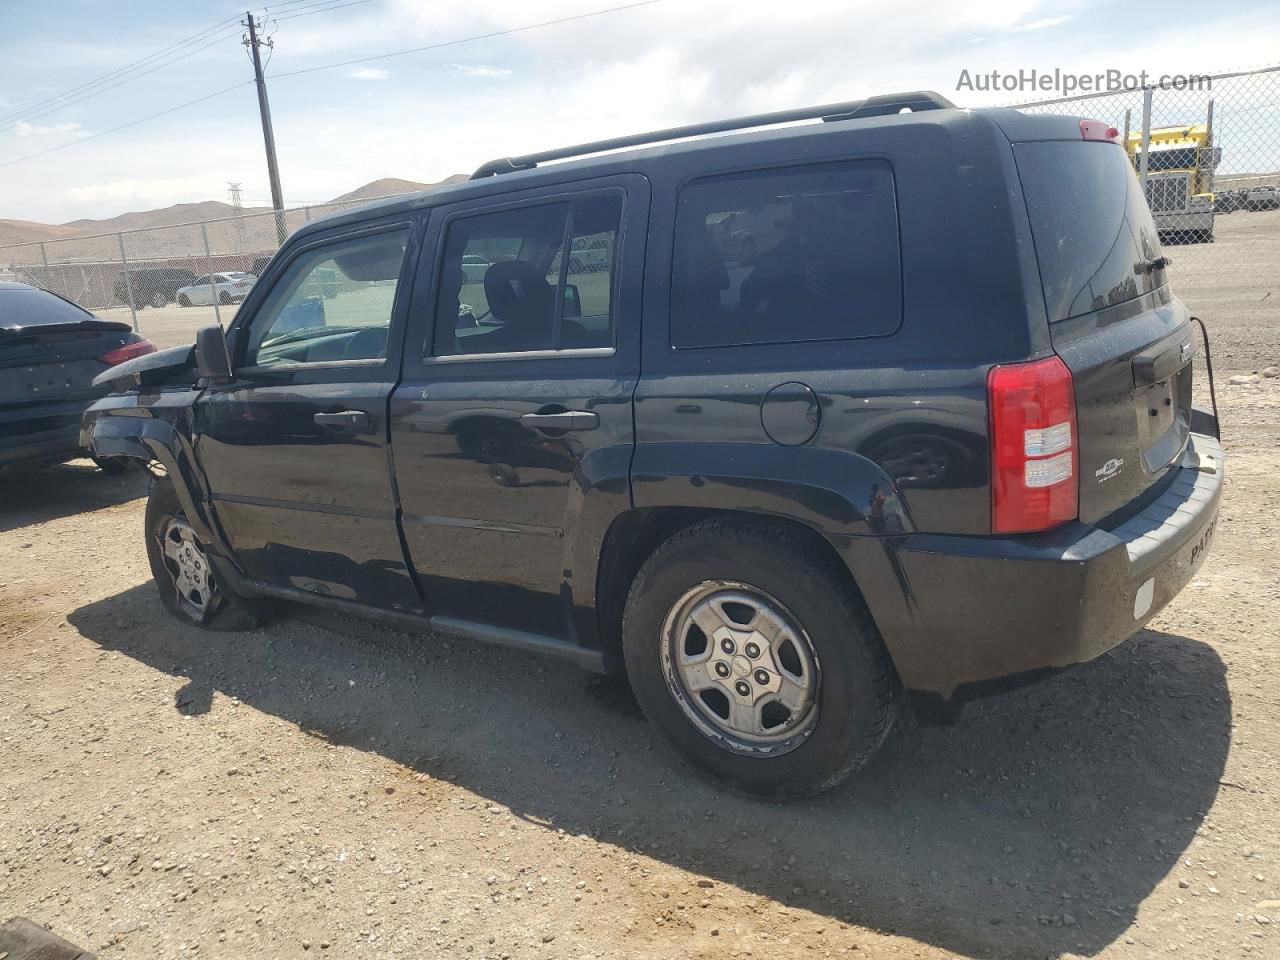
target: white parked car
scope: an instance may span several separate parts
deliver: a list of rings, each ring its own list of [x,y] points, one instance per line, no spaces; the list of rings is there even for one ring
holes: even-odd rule
[[[252,274],[241,272],[226,272],[198,277],[190,284],[177,289],[177,301],[180,306],[210,305],[216,302],[226,304],[242,301],[252,288],[256,279]]]

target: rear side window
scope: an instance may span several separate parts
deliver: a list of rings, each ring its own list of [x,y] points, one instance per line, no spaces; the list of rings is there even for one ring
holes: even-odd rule
[[[456,217],[448,223],[435,312],[433,346],[436,357],[607,348],[613,345],[612,315],[614,262],[623,206],[621,194],[613,191],[562,201],[514,207],[496,212]]]
[[[1161,254],[1157,230],[1132,168],[1122,148],[1096,142],[1048,141],[1014,144],[1015,157],[1028,209],[1049,319],[1058,321],[1137,298],[1165,283],[1164,269],[1147,269]]]
[[[875,159],[758,171],[693,181],[680,192],[676,220],[671,312],[671,343],[680,348],[852,339],[890,334],[899,326],[902,309],[899,240],[893,176],[888,164]]]

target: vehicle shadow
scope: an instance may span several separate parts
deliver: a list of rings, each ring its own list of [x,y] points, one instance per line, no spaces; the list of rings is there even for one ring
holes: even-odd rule
[[[955,726],[913,729],[895,738],[857,781],[821,799],[781,806],[725,795],[660,750],[621,680],[592,678],[567,666],[462,640],[417,637],[314,611],[253,634],[210,633],[176,624],[163,614],[149,584],[80,608],[68,619],[86,638],[186,680],[174,707],[188,714],[208,711],[215,691],[297,724],[310,735],[380,753],[409,769],[452,781],[525,817],[668,862],[788,905],[980,958],[1096,954],[1130,927],[1139,904],[1176,864],[1215,798],[1230,743],[1231,706],[1223,663],[1210,646],[1179,635],[1145,631],[1111,654],[1038,686],[970,706]]]
[[[120,504],[146,495],[148,476],[142,469],[119,475],[104,474],[90,460],[77,460],[37,471],[0,473],[0,532]]]

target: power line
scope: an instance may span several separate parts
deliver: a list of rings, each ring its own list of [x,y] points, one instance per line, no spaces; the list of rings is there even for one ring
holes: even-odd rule
[[[284,78],[412,54],[534,30],[656,4],[663,0],[641,0],[636,2],[614,7],[540,22],[413,48],[274,74],[274,78]]]
[[[22,124],[64,109],[147,75],[240,34],[237,18],[233,17],[218,22],[200,31],[111,72],[68,89],[56,95],[0,117],[0,133],[4,133]],[[312,4],[317,8],[335,0],[285,0],[278,6],[295,7],[299,4]],[[299,9],[305,12],[324,12],[324,9],[310,9],[304,6]],[[234,23],[234,27],[228,32],[225,27]]]
[[[656,4],[663,0],[641,0],[637,2],[590,12],[558,18],[492,32],[389,53],[312,67],[273,75],[279,78],[291,77],[319,71],[449,47],[548,27]],[[254,80],[246,80],[172,107],[66,143],[0,163],[0,169],[85,143],[141,124],[209,100],[255,82]],[[310,0],[290,0],[294,3],[304,3]]]
[[[228,87],[164,110],[94,134],[31,154],[0,163],[0,169],[84,143],[178,111],[214,98],[253,83],[253,80],[245,80]]]
[[[370,2],[370,0],[325,0],[332,5],[291,13],[286,16],[268,18],[272,21],[278,23],[319,13],[323,13]]]

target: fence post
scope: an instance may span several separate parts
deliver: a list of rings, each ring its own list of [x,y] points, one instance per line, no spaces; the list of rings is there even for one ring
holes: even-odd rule
[[[1139,180],[1145,197],[1147,193],[1147,187],[1153,92],[1151,87],[1145,87],[1144,91],[1139,170]]]
[[[1207,106],[1207,117],[1205,145],[1208,149],[1208,159],[1197,157],[1198,161],[1207,162],[1208,170],[1204,192],[1213,193],[1215,188],[1215,178],[1216,168],[1214,138],[1214,98],[1209,98]]]
[[[128,299],[128,304],[131,314],[133,330],[140,333],[136,310],[136,303],[123,238],[123,232],[117,233],[120,255],[124,270],[124,275],[126,283],[126,291]]]
[[[310,206],[306,206],[303,208],[304,216],[304,222],[310,222],[311,218],[311,211]]]
[[[1122,142],[1127,154],[1128,150],[1128,146],[1131,129],[1131,108],[1126,108],[1125,112],[1123,137]]]
[[[207,225],[202,221],[200,225],[206,256],[206,266],[211,292],[211,297],[215,311],[215,317],[220,329],[222,325],[217,291],[212,268],[211,253],[207,232]]]
[[[46,247],[44,242],[39,242],[39,248],[41,253],[44,270],[43,277],[45,289],[48,289],[51,285],[51,279],[47,254]]]

